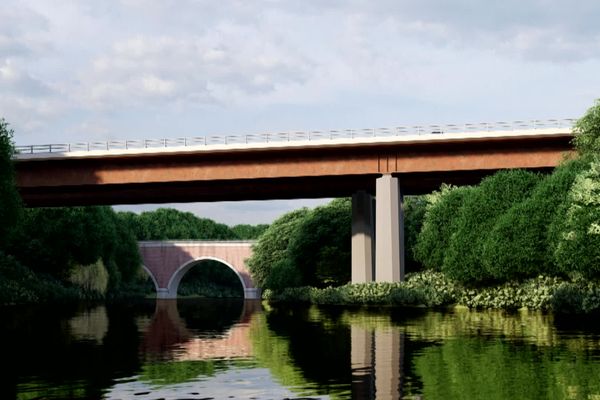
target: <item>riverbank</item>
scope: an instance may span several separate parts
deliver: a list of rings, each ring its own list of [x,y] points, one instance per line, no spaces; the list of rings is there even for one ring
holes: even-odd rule
[[[464,306],[474,309],[503,309],[512,310],[525,308],[527,309],[580,314],[600,312],[600,282],[585,280],[581,278],[569,279],[541,276],[519,282],[509,282],[501,285],[481,287],[470,287],[462,285],[445,277],[442,273],[427,271],[407,275],[406,281],[399,283],[380,283],[348,284],[343,286],[322,288],[308,287],[287,288],[280,291],[264,290],[263,299],[273,303],[308,303],[320,305],[385,306],[423,306],[427,307]]]

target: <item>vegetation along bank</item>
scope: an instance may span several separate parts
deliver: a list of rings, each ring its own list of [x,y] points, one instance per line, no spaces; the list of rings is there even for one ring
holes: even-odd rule
[[[350,268],[351,203],[346,199],[339,199],[313,210],[299,210],[286,214],[274,222],[259,239],[249,266],[259,285],[264,288],[264,299],[275,302],[309,302],[319,304],[413,305],[439,306],[458,305],[485,308],[525,308],[571,312],[592,312],[600,310],[600,100],[576,123],[574,145],[578,154],[564,160],[552,173],[546,175],[520,170],[501,171],[483,180],[479,185],[462,187],[444,186],[430,195],[405,198],[405,234],[407,281],[400,283],[348,284]]]

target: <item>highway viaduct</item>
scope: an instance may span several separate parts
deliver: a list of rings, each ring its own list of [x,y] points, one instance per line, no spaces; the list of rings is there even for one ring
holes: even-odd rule
[[[424,129],[407,130],[402,128],[354,131],[311,132],[214,138],[166,139],[155,141],[132,141],[61,145],[19,146],[15,159],[18,187],[25,204],[30,207],[117,204],[193,202],[333,197],[352,197],[352,282],[402,281],[404,270],[402,199],[404,195],[427,193],[438,188],[441,183],[461,185],[477,183],[484,177],[502,169],[520,168],[538,171],[550,171],[572,150],[572,123],[554,120],[544,123],[488,124],[435,126]]]

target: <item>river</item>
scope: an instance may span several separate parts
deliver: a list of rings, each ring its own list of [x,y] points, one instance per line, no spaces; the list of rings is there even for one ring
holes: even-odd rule
[[[600,325],[595,318],[569,318],[534,312],[470,311],[466,310],[384,309],[366,311],[361,309],[302,307],[265,307],[258,302],[182,299],[105,304],[24,306],[0,308],[3,371],[0,388],[0,399],[282,399],[288,398],[345,399],[600,399]]]

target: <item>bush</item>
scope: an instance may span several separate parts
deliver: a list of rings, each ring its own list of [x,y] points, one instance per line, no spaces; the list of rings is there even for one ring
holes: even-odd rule
[[[13,135],[13,131],[9,129],[8,124],[4,119],[0,118],[0,222],[0,250],[6,249],[6,243],[9,236],[15,228],[21,214],[21,200],[16,188],[14,173],[14,168],[12,158],[14,151],[12,140]]]
[[[600,99],[598,99],[592,107],[588,109],[585,115],[577,121],[573,129],[575,136],[573,141],[580,154],[585,155],[596,155],[600,154]]]
[[[451,236],[456,229],[457,215],[462,207],[465,200],[474,188],[470,187],[460,187],[460,188],[443,185],[439,191],[433,193],[425,197],[427,203],[421,230],[417,237],[415,246],[413,251],[415,260],[419,262],[426,268],[439,271],[444,263],[444,259],[447,253]]]
[[[497,219],[513,205],[525,199],[540,180],[539,175],[521,170],[509,170],[499,172],[492,176],[485,178],[479,186],[468,192],[460,209],[451,235],[449,247],[441,270],[449,277],[465,283],[479,283],[493,281],[497,271],[484,269],[483,252],[485,242]]]
[[[351,200],[345,198],[332,200],[329,204],[315,208],[307,213],[291,236],[288,249],[290,262],[301,272],[304,284],[320,287],[332,285],[336,286],[345,284],[350,281],[351,247]]]
[[[69,278],[69,281],[83,290],[87,292],[94,292],[101,296],[105,295],[108,287],[109,279],[108,272],[101,259],[98,259],[95,263],[84,266],[78,265],[73,269]]]
[[[265,281],[264,287],[268,289],[278,290],[282,290],[285,288],[297,287],[302,285],[302,274],[289,259],[284,259],[279,261],[274,265],[273,265],[270,273]]]
[[[427,202],[425,196],[410,196],[404,198],[404,228],[405,238],[404,242],[405,246],[405,262],[406,272],[413,272],[420,271],[423,267],[421,263],[415,259],[415,252],[418,236],[421,231],[427,207]]]
[[[556,217],[552,229],[554,233],[554,259],[561,271],[565,273],[579,272],[587,277],[600,277],[600,158],[595,158],[587,170],[577,176],[569,192],[567,200]]]
[[[505,213],[499,216],[495,223],[493,228],[483,244],[482,260],[484,268],[493,279],[504,281],[533,277],[541,274],[561,275],[554,261],[554,255],[551,249],[551,241],[548,234],[550,226],[561,206],[565,201],[570,188],[576,176],[587,164],[584,160],[575,160],[558,167],[552,174],[544,177],[532,191],[530,196],[515,204]]]
[[[253,247],[253,252],[251,257],[246,261],[255,284],[261,288],[265,287],[266,281],[271,273],[273,266],[286,261],[288,254],[288,246],[293,235],[309,212],[305,207],[285,214],[273,222],[261,236]]]

